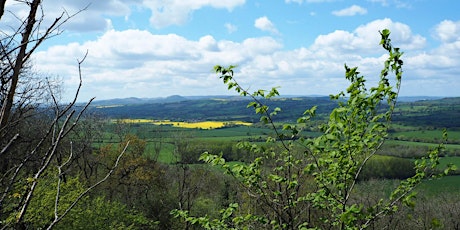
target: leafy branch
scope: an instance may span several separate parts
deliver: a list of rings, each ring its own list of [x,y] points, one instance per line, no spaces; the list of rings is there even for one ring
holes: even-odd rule
[[[328,121],[319,127],[323,134],[315,138],[304,137],[299,125],[308,123],[315,114],[317,106],[307,109],[301,117],[297,119],[297,124],[284,124],[282,129],[291,133],[291,139],[286,139],[283,133],[276,126],[273,117],[282,109],[276,108],[270,112],[269,107],[261,99],[269,100],[279,94],[277,89],[273,87],[270,91],[258,90],[251,93],[240,85],[234,78],[234,66],[224,67],[215,65],[214,70],[228,87],[243,96],[250,96],[252,100],[247,107],[254,109],[256,114],[260,114],[262,122],[271,126],[276,134],[275,138],[268,136],[265,144],[242,142],[237,145],[257,155],[253,162],[229,165],[222,156],[203,153],[200,159],[210,164],[223,168],[225,172],[235,178],[257,203],[257,208],[263,211],[264,215],[252,212],[242,215],[238,205],[234,204],[221,212],[229,213],[225,218],[212,220],[207,217],[191,217],[187,211],[173,211],[176,217],[180,217],[186,221],[210,229],[235,229],[231,227],[240,219],[245,226],[257,226],[261,228],[286,229],[315,229],[319,228],[350,229],[364,229],[379,218],[397,211],[400,205],[413,205],[414,188],[426,178],[439,177],[448,173],[452,167],[440,173],[435,172],[439,161],[439,154],[443,149],[443,144],[429,152],[427,156],[415,162],[415,175],[401,182],[388,199],[382,198],[375,204],[365,208],[363,204],[352,202],[354,191],[365,165],[385,143],[401,86],[403,62],[401,58],[403,54],[400,49],[392,46],[389,36],[391,31],[385,29],[380,32],[381,38],[380,44],[389,54],[381,71],[379,83],[368,90],[366,86],[366,79],[360,75],[357,67],[351,68],[345,65],[345,77],[350,83],[346,91],[329,97],[338,102],[337,107],[330,113]],[[389,78],[390,74],[394,75],[394,80]],[[274,147],[277,142],[281,148]],[[235,218],[229,219],[229,214]],[[298,146],[303,147],[300,152]]]

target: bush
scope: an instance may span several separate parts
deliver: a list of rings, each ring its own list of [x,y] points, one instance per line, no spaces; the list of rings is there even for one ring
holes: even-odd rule
[[[380,179],[405,179],[415,175],[415,171],[414,166],[412,161],[407,159],[397,157],[376,155],[372,158],[365,164],[361,173],[358,178],[359,180]]]

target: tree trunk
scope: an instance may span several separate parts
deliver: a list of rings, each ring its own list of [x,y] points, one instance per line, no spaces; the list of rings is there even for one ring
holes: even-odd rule
[[[21,71],[24,63],[24,59],[26,55],[27,47],[28,43],[36,22],[36,13],[42,0],[34,0],[30,5],[30,11],[28,17],[27,23],[24,31],[22,34],[22,38],[18,55],[14,64],[13,74],[11,80],[11,84],[9,88],[7,96],[2,104],[1,112],[0,117],[0,130],[3,130],[7,124],[10,116],[18,82]],[[0,5],[2,11],[6,0],[0,0],[2,5]]]

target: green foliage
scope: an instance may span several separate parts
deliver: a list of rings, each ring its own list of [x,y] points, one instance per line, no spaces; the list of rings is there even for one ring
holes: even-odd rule
[[[153,223],[147,220],[142,214],[134,212],[121,203],[108,201],[102,197],[85,197],[53,228],[60,229],[137,229],[140,227],[153,226]],[[86,189],[77,177],[69,177],[61,185],[57,209],[55,210],[57,179],[52,176],[43,177],[35,192],[36,196],[32,201],[25,217],[25,221],[28,228],[35,229],[43,228],[49,225],[54,218],[55,213],[60,216],[80,194]]]
[[[54,213],[57,183],[57,178],[51,175],[50,175],[41,179],[41,180],[35,192],[36,199],[32,200],[29,210],[24,220],[29,223],[31,227],[36,228],[43,227],[47,225],[54,217]],[[80,193],[84,191],[83,185],[79,182],[78,178],[68,178],[65,183],[63,183],[60,189],[59,203],[58,210],[58,215],[64,212],[73,201],[77,198]]]
[[[366,86],[364,77],[359,75],[358,69],[345,66],[345,77],[350,83],[346,91],[330,97],[339,104],[332,111],[327,122],[320,126],[321,135],[314,138],[302,136],[302,129],[315,115],[316,106],[309,109],[298,119],[298,125],[287,124],[279,128],[274,122],[274,117],[282,111],[278,107],[273,108],[263,103],[279,95],[276,87],[269,91],[259,90],[251,93],[244,89],[233,77],[235,66],[223,67],[217,65],[214,69],[226,85],[243,96],[249,96],[253,100],[247,105],[260,115],[262,122],[271,126],[275,135],[267,137],[266,144],[242,142],[237,146],[250,152],[256,156],[254,160],[245,164],[228,164],[222,156],[204,153],[200,159],[210,164],[221,167],[226,173],[234,177],[248,194],[253,202],[245,200],[239,205],[233,204],[221,211],[222,217],[215,219],[204,217],[192,217],[187,211],[175,210],[173,214],[189,223],[209,229],[261,228],[284,229],[359,229],[368,227],[379,218],[397,212],[401,203],[407,206],[413,206],[415,194],[412,190],[426,178],[438,177],[449,172],[450,168],[442,173],[436,173],[435,169],[439,162],[439,154],[444,148],[442,144],[428,153],[428,155],[415,162],[414,175],[403,181],[393,190],[388,198],[380,198],[378,202],[365,206],[353,199],[358,179],[364,167],[383,144],[388,135],[388,129],[395,107],[402,77],[402,52],[391,45],[389,29],[380,32],[382,38],[380,44],[389,54],[380,75],[380,82],[369,90]],[[389,80],[389,73],[394,73],[395,79]]]
[[[108,178],[107,183],[101,184],[97,194],[101,194],[109,200],[114,201],[118,204],[122,205],[127,210],[135,210],[139,213],[126,212],[127,216],[126,218],[139,216],[139,221],[147,218],[151,221],[155,221],[160,229],[169,229],[170,227],[168,211],[174,208],[177,203],[174,199],[174,193],[177,188],[172,185],[175,177],[167,174],[172,170],[166,165],[160,164],[144,154],[147,143],[134,135],[128,135],[123,138],[125,141],[117,145],[112,145],[102,146],[97,154],[100,159],[99,166],[97,172],[104,176],[106,169],[112,165],[114,158],[123,146],[129,141],[130,145],[123,159],[115,170],[111,177]],[[140,222],[131,222],[135,224],[133,228],[136,229]],[[124,222],[127,227],[130,226],[129,222]],[[118,210],[114,208],[114,213]],[[115,217],[114,220],[120,220]],[[87,215],[94,215],[90,213]]]
[[[381,179],[405,179],[410,177],[415,174],[414,165],[411,160],[397,157],[387,156],[375,155],[367,161],[363,168],[363,169],[358,178],[358,180]]]
[[[55,228],[58,229],[95,229],[93,230],[102,229],[131,229],[152,228],[157,224],[147,219],[142,213],[131,210],[121,203],[108,201],[102,197],[98,197],[94,198],[86,199],[73,210],[69,214],[69,216],[63,219]]]

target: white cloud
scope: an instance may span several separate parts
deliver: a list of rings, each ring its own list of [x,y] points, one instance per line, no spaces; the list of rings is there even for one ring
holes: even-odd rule
[[[185,23],[189,19],[190,15],[193,11],[198,10],[204,7],[210,7],[231,10],[236,7],[244,4],[246,0],[171,0],[167,1],[159,0],[144,0],[142,4],[152,11],[152,16],[150,19],[151,24],[156,28],[160,28],[172,25],[180,25]]]
[[[266,31],[275,34],[279,34],[279,33],[274,24],[265,16],[263,17],[261,17],[255,20],[254,25],[257,28],[263,31]]]
[[[300,4],[304,1],[302,0],[285,0],[286,3],[291,3],[291,2]]]
[[[338,16],[353,16],[358,14],[362,15],[367,14],[367,10],[364,8],[360,6],[356,5],[353,5],[349,7],[341,10],[335,11],[332,12],[333,15]]]
[[[130,14],[130,4],[135,4],[140,0],[106,0],[102,1],[82,0],[78,1],[59,1],[59,4],[54,1],[43,1],[43,11],[39,10],[37,13],[37,18],[40,18],[42,12],[46,12],[42,24],[44,28],[54,22],[55,19],[65,12],[64,17],[78,13],[76,16],[69,20],[60,27],[61,30],[82,32],[95,31],[104,31],[111,28],[107,16],[126,16]],[[25,4],[14,1],[7,1],[5,17],[2,17],[2,22],[10,26],[14,26],[15,24],[19,23],[18,18],[25,18],[29,11],[27,5]],[[14,16],[9,12],[14,12],[15,16]]]
[[[426,92],[434,92],[440,95],[447,93],[445,88],[448,85],[450,89],[453,89],[451,93],[454,93],[460,86],[458,79],[458,74],[460,71],[460,50],[459,27],[460,21],[455,22],[451,21],[443,21],[434,27],[435,34],[434,36],[440,40],[441,44],[433,50],[417,53],[413,55],[408,55],[406,63],[408,70],[414,74],[412,76],[417,76],[416,80],[420,79],[420,83],[416,84],[420,86],[420,90],[426,90]]]
[[[404,72],[403,80],[402,95],[435,95],[456,96],[460,83],[457,79],[460,71],[460,41],[445,43],[434,49],[427,51],[422,51],[424,47],[425,39],[419,35],[415,35],[398,30],[398,26],[392,26],[393,30],[391,36],[393,44],[398,47],[402,47],[404,64],[403,68]],[[379,39],[369,39],[374,42],[370,44],[364,35],[371,32],[365,32],[367,27],[359,27],[352,32],[344,31],[336,31],[332,33],[318,36],[316,44],[309,49],[316,58],[313,60],[302,60],[309,63],[315,62],[322,67],[318,70],[322,72],[323,76],[343,76],[343,69],[340,64],[345,63],[350,66],[358,66],[360,71],[367,79],[371,83],[376,81],[380,71],[387,56],[386,52],[378,46]],[[305,76],[313,76],[317,73],[306,73]],[[411,37],[417,41],[410,43]],[[323,59],[324,63],[320,62]]]
[[[44,12],[47,12],[46,18],[53,20],[64,10],[70,14],[73,14],[81,11],[78,15],[67,22],[64,26],[65,30],[80,31],[102,31],[110,29],[110,24],[106,17],[107,16],[126,16],[132,13],[128,4],[136,2],[132,0],[125,1],[119,0],[93,1],[89,0],[82,0],[80,1],[63,1],[59,5],[52,1],[44,1]]]
[[[369,2],[375,3],[379,3],[383,6],[388,6],[389,4],[388,5],[388,0],[366,0]]]
[[[390,19],[384,19],[380,20],[376,20],[360,26],[352,32],[337,30],[328,34],[318,36],[311,48],[315,50],[320,50],[337,53],[354,53],[371,54],[376,52],[375,44],[379,44],[380,38],[378,31],[385,29],[389,29],[391,32],[391,37],[393,42],[406,50],[410,50],[423,48],[426,43],[426,39],[419,35],[413,34],[409,26],[405,24],[397,22],[394,22]]]
[[[259,38],[249,38],[244,40],[242,44],[245,47],[246,51],[250,53],[250,55],[261,55],[270,54],[282,48],[282,45],[270,37],[261,37]]]
[[[433,36],[443,42],[450,42],[459,41],[460,39],[460,21],[456,21],[456,22],[449,20],[444,20],[436,26],[434,32]]]
[[[197,40],[189,40],[176,34],[156,35],[147,31],[135,30],[116,31],[110,30],[96,40],[80,44],[74,43],[66,45],[52,47],[47,50],[36,53],[34,57],[37,69],[42,72],[59,74],[64,80],[66,88],[71,89],[75,88],[78,81],[77,72],[76,58],[81,58],[88,49],[89,55],[82,66],[84,84],[86,99],[95,95],[98,99],[129,96],[144,97],[165,96],[175,94],[184,95],[184,91],[194,95],[201,94],[220,94],[225,93],[225,88],[211,71],[213,66],[217,64],[227,65],[234,64],[245,66],[254,59],[274,53],[281,49],[282,45],[270,37],[248,38],[239,43],[225,40],[217,41],[210,35],[204,36]]]
[[[295,3],[302,4],[303,2],[310,3],[317,3],[330,2],[337,1],[335,0],[285,0],[285,3],[292,3],[290,2]]]
[[[89,7],[64,25],[63,29],[74,31],[104,31],[110,29],[110,25],[106,23],[109,16],[117,16],[129,18],[131,14],[131,8],[147,9],[152,12],[150,22],[155,28],[160,28],[172,25],[180,25],[186,23],[192,13],[204,7],[211,7],[219,9],[226,9],[230,11],[236,7],[245,4],[245,0],[170,0],[166,1],[162,0],[99,0],[95,1],[91,0],[80,0],[76,1],[59,1],[59,5],[54,1],[43,1],[43,8],[46,13],[46,19],[50,22],[60,15],[64,10],[70,14],[76,13],[88,6]],[[7,1],[6,10],[10,10],[23,19],[28,11],[24,4],[13,4]],[[12,25],[16,18],[7,14],[2,18],[2,22]]]
[[[383,6],[386,7],[390,7],[388,6],[393,5],[397,8],[410,8],[413,6],[405,0],[366,0],[369,2],[375,3],[379,3]]]
[[[83,65],[83,100],[95,96],[99,99],[122,97],[156,97],[176,94],[185,95],[219,95],[229,93],[216,75],[212,73],[212,67],[217,64],[226,65],[238,65],[235,75],[241,83],[253,90],[261,88],[269,89],[274,86],[281,86],[280,92],[285,95],[300,94],[321,94],[325,95],[342,91],[346,86],[343,65],[358,66],[361,73],[367,77],[369,84],[377,81],[382,64],[387,55],[378,45],[380,40],[378,31],[388,27],[392,31],[391,37],[394,45],[402,47],[404,64],[403,95],[430,94],[446,95],[446,85],[454,91],[460,87],[457,74],[460,70],[460,41],[452,39],[459,32],[449,29],[451,23],[442,22],[432,30],[443,32],[440,47],[427,51],[422,51],[425,47],[425,38],[411,32],[410,26],[388,19],[373,21],[358,27],[351,31],[339,30],[326,34],[319,35],[310,47],[301,47],[289,50],[283,50],[283,44],[271,37],[252,37],[239,42],[217,39],[209,34],[193,41],[177,34],[158,35],[142,30],[107,31],[98,39],[81,44],[75,43],[52,47],[47,50],[36,53],[33,60],[37,69],[46,73],[57,73],[63,78],[70,94],[76,86],[78,73],[76,59],[81,58],[88,49],[90,53]]]
[[[230,23],[227,23],[224,25],[227,30],[228,33],[231,34],[237,31],[238,30],[237,26]]]

